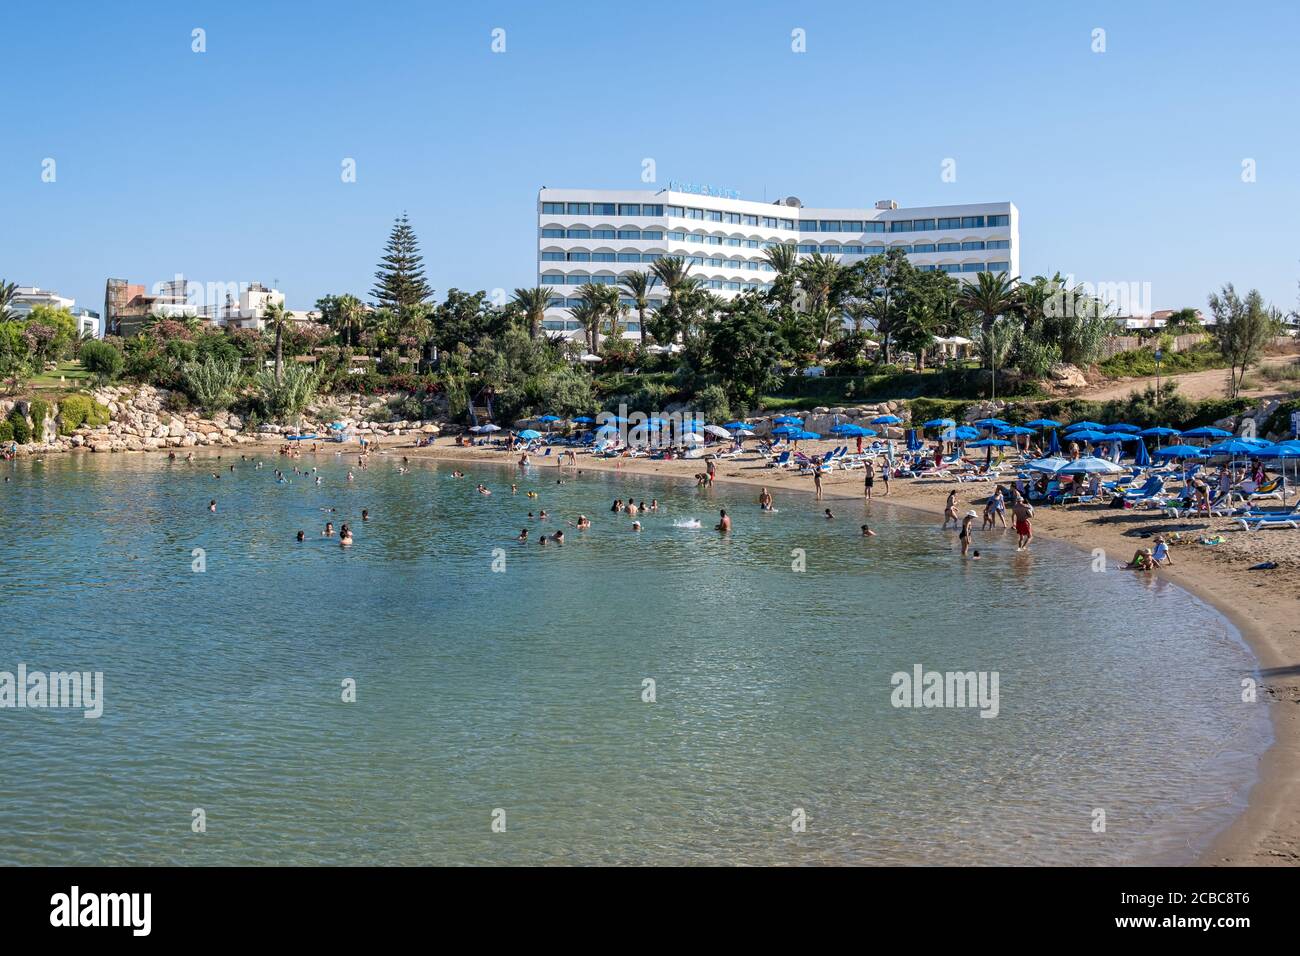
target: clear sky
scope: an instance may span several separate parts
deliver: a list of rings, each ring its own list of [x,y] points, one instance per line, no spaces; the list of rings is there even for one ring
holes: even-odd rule
[[[1283,310],[1295,309],[1300,271],[1300,75],[1295,54],[1300,4],[1289,2],[865,2],[465,2],[58,2],[12,4],[5,10],[0,102],[7,129],[0,152],[0,278],[59,291],[98,311],[108,275],[150,285],[180,272],[199,282],[278,281],[292,308],[307,308],[325,292],[368,295],[375,264],[395,214],[410,213],[435,290],[512,288],[535,283],[535,195],[539,186],[641,188],[641,160],[654,159],[660,186],[672,178],[736,188],[745,199],[797,195],[810,205],[863,206],[891,197],[904,206],[1010,200],[1020,207],[1023,275],[1060,271],[1091,282],[1151,282],[1153,308],[1199,305],[1223,281],[1256,288]],[[357,182],[341,182],[343,159],[356,159]],[[193,29],[206,30],[206,53],[191,52]],[[806,53],[791,52],[794,29],[806,31]],[[941,163],[956,160],[956,182],[941,181]],[[493,29],[505,30],[505,53],[492,52]],[[55,182],[41,182],[44,159],[55,159]],[[1092,52],[1097,28],[1105,29],[1105,53]],[[1255,182],[1241,179],[1246,159],[1255,163]]]

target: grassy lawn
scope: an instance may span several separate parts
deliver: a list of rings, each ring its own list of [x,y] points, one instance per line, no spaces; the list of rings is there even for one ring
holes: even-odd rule
[[[29,389],[61,389],[74,388],[90,384],[91,375],[82,368],[79,362],[73,361],[60,363],[55,371],[35,376],[26,384]],[[64,380],[60,381],[61,375]]]

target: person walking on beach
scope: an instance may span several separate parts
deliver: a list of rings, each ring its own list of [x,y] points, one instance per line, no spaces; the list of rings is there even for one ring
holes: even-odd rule
[[[961,529],[959,533],[959,538],[961,549],[960,551],[961,557],[966,558],[973,538],[973,523],[978,514],[972,509],[966,515],[961,524]]]
[[[864,467],[864,493],[865,497],[868,501],[872,500],[873,490],[875,475],[875,467],[872,460],[866,460]]]
[[[815,500],[821,500],[823,496],[823,488],[821,470],[819,465],[814,467],[813,476],[815,490]]]
[[[946,500],[943,523],[941,527],[946,528],[949,521],[959,524],[959,519],[956,506],[957,493],[955,489],[949,492]]]
[[[1013,513],[1018,540],[1017,549],[1019,551],[1027,549],[1033,537],[1032,522],[1031,522],[1034,512],[1033,506],[1026,501],[1018,501],[1013,509]]]
[[[884,496],[890,495],[890,474],[892,467],[892,455],[886,457],[881,469],[880,474],[884,488]]]

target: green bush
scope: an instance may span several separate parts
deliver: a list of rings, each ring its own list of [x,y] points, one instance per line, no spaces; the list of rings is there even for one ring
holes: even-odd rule
[[[43,400],[35,399],[30,402],[29,411],[32,424],[32,441],[41,442],[45,440],[45,420],[50,410],[49,404]]]
[[[91,340],[82,344],[79,355],[83,368],[92,375],[98,384],[107,384],[121,375],[125,365],[125,359],[120,350],[109,343],[97,340]]]
[[[1164,351],[1160,368],[1161,374],[1171,374],[1227,367],[1228,363],[1214,345],[1208,342],[1180,352]],[[1100,363],[1099,368],[1104,374],[1114,377],[1153,377],[1157,371],[1153,348],[1144,348],[1118,353]]]
[[[83,426],[95,427],[106,424],[109,420],[110,414],[108,408],[87,396],[74,394],[64,398],[60,405],[58,416],[60,435],[72,435],[77,428]]]
[[[21,446],[31,441],[31,429],[26,418],[16,405],[11,411],[7,419],[12,431],[12,440]]]
[[[12,426],[6,419],[0,422],[0,443],[8,444],[13,441],[13,430]]]

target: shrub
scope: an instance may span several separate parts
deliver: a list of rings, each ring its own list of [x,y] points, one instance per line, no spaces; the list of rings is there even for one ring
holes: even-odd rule
[[[32,440],[36,442],[45,441],[45,420],[50,410],[49,404],[43,400],[35,399],[30,402],[29,410],[32,426]]]
[[[11,411],[7,420],[11,428],[13,441],[20,445],[28,444],[31,440],[31,429],[26,418],[16,405]]]
[[[201,362],[185,362],[181,368],[181,380],[185,390],[201,408],[208,412],[218,411],[227,408],[234,402],[242,374],[238,357],[232,358],[220,358],[210,355]]]
[[[58,413],[59,433],[66,436],[73,434],[77,428],[83,426],[95,427],[106,424],[109,420],[110,414],[108,408],[87,396],[74,394],[64,398],[60,404]]]
[[[8,444],[13,441],[13,430],[12,426],[6,419],[0,422],[0,443]]]
[[[276,383],[273,372],[264,369],[256,374],[254,382],[260,393],[260,404],[268,416],[281,420],[301,413],[314,396],[319,380],[316,372],[300,364],[290,364],[283,369],[283,381]]]
[[[120,350],[111,344],[97,340],[90,340],[82,344],[79,357],[83,368],[92,375],[98,384],[107,384],[120,376],[125,366],[125,360]]]

